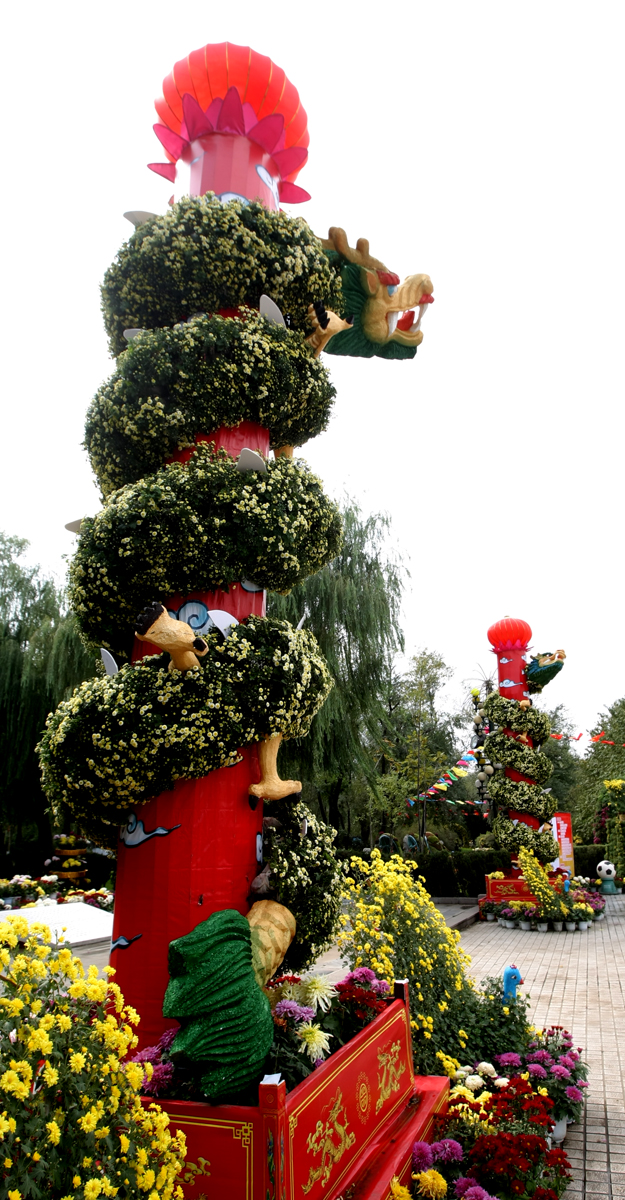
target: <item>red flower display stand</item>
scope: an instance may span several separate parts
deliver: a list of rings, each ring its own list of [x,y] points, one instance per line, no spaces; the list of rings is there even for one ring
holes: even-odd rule
[[[287,1095],[284,1082],[259,1084],[259,1106],[221,1106],[183,1101],[158,1101],[171,1118],[172,1128],[184,1131],[187,1141],[187,1159],[179,1180],[186,1200],[335,1200],[348,1194],[362,1200],[388,1200],[392,1176],[409,1182],[413,1141],[431,1139],[435,1115],[446,1110],[449,1086],[446,1076],[414,1076],[407,983],[395,983],[395,998],[367,1027]]]

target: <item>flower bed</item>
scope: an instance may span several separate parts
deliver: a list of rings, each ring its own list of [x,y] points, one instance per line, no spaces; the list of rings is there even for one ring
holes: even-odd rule
[[[519,854],[519,864],[523,869],[523,875],[518,878],[496,880],[493,886],[493,877],[487,878],[490,893],[498,886],[508,891],[508,896],[498,901],[489,896],[480,902],[481,914],[486,918],[489,913],[509,928],[518,927],[526,931],[534,928],[544,931],[551,925],[555,931],[574,928],[587,929],[593,921],[602,919],[605,908],[605,899],[590,887],[590,880],[576,877],[570,880],[567,890],[564,876],[557,874],[549,875],[531,852],[523,847]]]
[[[431,1143],[419,1141],[413,1145],[411,1174],[395,1178],[391,1190],[394,1200],[443,1199],[465,1200],[557,1200],[570,1182],[570,1166],[564,1150],[551,1144],[556,1122],[580,1118],[587,1071],[579,1050],[574,1050],[569,1033],[555,1026],[533,1038],[524,1055],[508,1051],[495,1056],[496,1066],[489,1062],[472,1063],[456,1071],[447,1111],[434,1122],[438,1140]]]

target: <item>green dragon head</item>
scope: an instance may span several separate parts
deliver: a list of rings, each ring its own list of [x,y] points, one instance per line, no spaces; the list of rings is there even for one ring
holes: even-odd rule
[[[327,353],[363,357],[375,356],[390,359],[413,358],[422,339],[421,320],[428,305],[433,302],[433,286],[429,276],[422,274],[409,275],[403,282],[381,262],[370,255],[368,240],[359,238],[355,249],[350,247],[344,229],[331,227],[328,240],[321,240],[324,250],[341,279],[344,301],[344,315],[352,322],[351,327],[335,334],[325,347]]]

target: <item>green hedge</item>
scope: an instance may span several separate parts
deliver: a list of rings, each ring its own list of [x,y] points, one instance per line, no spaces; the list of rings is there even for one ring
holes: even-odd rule
[[[415,858],[421,875],[425,878],[425,885],[429,893],[434,896],[476,896],[486,891],[485,876],[493,871],[505,871],[510,869],[511,859],[509,852],[495,849],[474,850],[466,849],[452,853],[433,850],[425,854],[416,853]]]
[[[574,857],[575,873],[592,878],[596,877],[596,868],[598,863],[607,856],[607,847],[603,844],[589,845],[573,845]]]

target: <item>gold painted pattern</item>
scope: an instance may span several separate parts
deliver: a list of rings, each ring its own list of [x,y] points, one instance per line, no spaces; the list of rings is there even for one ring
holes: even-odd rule
[[[301,1188],[306,1195],[317,1180],[321,1180],[321,1187],[325,1187],[331,1176],[335,1164],[342,1158],[344,1153],[354,1144],[356,1137],[354,1132],[348,1132],[348,1123],[347,1111],[343,1103],[342,1091],[338,1087],[326,1121],[318,1121],[314,1133],[309,1134],[307,1141],[307,1154],[322,1155],[319,1165],[310,1167],[308,1180]]]
[[[398,1092],[400,1085],[400,1079],[406,1068],[405,1062],[398,1063],[401,1046],[399,1040],[391,1044],[387,1043],[377,1054],[378,1066],[382,1069],[378,1073],[378,1084],[379,1092],[376,1104],[376,1114],[380,1111],[384,1102],[391,1097],[392,1092]]]

